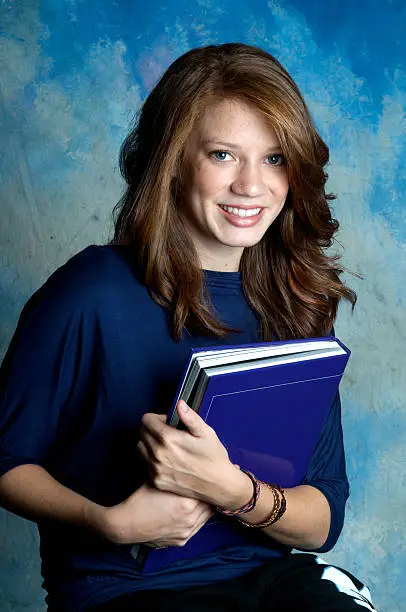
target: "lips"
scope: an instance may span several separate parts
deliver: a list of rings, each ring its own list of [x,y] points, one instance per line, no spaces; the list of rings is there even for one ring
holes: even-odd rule
[[[264,207],[257,204],[255,205],[246,205],[242,206],[241,204],[237,205],[230,204],[226,203],[222,203],[218,205],[221,206],[225,206],[227,207],[241,209],[246,210],[250,210],[258,208],[262,208]]]
[[[242,207],[240,206],[236,207],[229,205],[221,204],[220,207],[227,212],[236,216],[243,218],[248,217],[255,216],[255,214],[259,214],[261,210],[261,207]]]
[[[257,206],[243,207],[229,207],[228,205],[219,205],[219,209],[224,218],[233,225],[237,227],[247,228],[255,225],[259,222],[262,217],[264,209]],[[239,215],[228,211],[233,209],[242,210],[259,210],[258,214],[247,216],[239,216]],[[230,210],[226,210],[222,206],[226,206]]]

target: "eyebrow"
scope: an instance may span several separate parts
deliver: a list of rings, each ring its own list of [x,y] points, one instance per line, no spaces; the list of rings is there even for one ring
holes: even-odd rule
[[[201,145],[213,145],[223,147],[227,149],[241,149],[242,147],[236,143],[232,143],[213,139],[208,139],[201,141]],[[278,146],[270,147],[266,150],[270,153],[281,153],[282,150],[279,144]]]

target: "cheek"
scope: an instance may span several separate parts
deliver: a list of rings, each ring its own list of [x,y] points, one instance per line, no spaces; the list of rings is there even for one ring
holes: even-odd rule
[[[285,200],[287,196],[289,189],[289,184],[287,175],[285,175],[280,177],[278,181],[275,189],[275,193],[277,193],[280,199],[281,199]]]
[[[208,198],[213,195],[214,195],[223,187],[224,179],[223,173],[205,164],[202,164],[196,168],[193,174],[192,185],[193,192],[203,198]]]

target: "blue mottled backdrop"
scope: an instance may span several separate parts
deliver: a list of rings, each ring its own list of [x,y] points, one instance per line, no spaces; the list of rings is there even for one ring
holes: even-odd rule
[[[406,5],[404,0],[255,1],[223,0],[123,0],[115,2],[96,0],[1,0],[0,9],[1,214],[0,219],[0,351],[5,351],[24,301],[57,266],[89,243],[105,241],[111,234],[111,209],[123,189],[117,167],[118,150],[131,118],[152,85],[172,60],[192,47],[218,42],[241,41],[261,46],[280,58],[301,87],[320,131],[331,147],[329,188],[339,195],[334,207],[341,224],[340,238],[348,267],[365,278],[346,277],[360,295],[354,316],[343,306],[337,325],[337,334],[352,348],[353,356],[342,387],[345,434],[352,494],[342,539],[326,558],[351,570],[370,585],[381,612],[406,611],[406,459],[405,354],[406,338],[405,291],[406,267],[405,160],[406,148]],[[31,524],[0,510],[0,612],[44,611],[36,530]]]

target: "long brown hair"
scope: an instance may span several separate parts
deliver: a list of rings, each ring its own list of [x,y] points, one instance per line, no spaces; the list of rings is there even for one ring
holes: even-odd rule
[[[258,244],[244,249],[240,264],[244,293],[259,320],[263,340],[270,340],[275,336],[285,339],[326,335],[332,328],[340,299],[344,298],[355,304],[356,296],[339,278],[342,271],[336,256],[328,255],[324,250],[331,245],[340,224],[332,217],[329,202],[334,196],[325,193],[326,174],[324,169],[329,157],[328,148],[317,133],[306,105],[295,83],[278,61],[264,50],[236,42],[191,50],[176,60],[163,75],[144,103],[135,126],[123,143],[120,153],[120,169],[128,188],[116,208],[114,244],[132,245],[139,271],[154,300],[173,313],[173,338],[180,340],[184,329],[219,337],[231,332],[228,327],[214,316],[202,287],[204,277],[195,248],[185,229],[178,204],[181,187],[182,158],[186,142],[196,121],[213,101],[226,97],[242,99],[259,109],[270,122],[278,137],[287,165],[289,192],[284,208]]]

